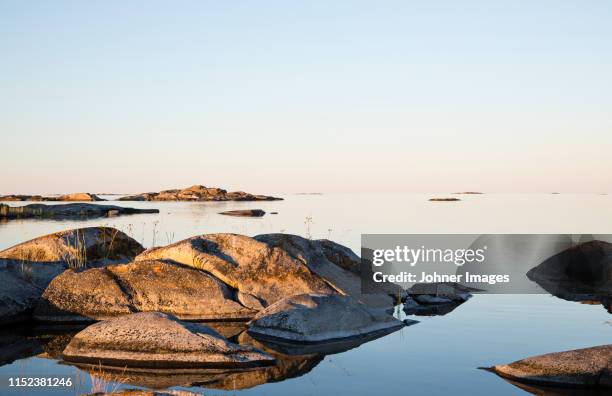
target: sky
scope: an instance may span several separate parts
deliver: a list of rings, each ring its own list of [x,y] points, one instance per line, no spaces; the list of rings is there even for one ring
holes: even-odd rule
[[[258,193],[329,192],[427,192],[447,191],[612,193],[612,2],[606,0],[388,1],[118,1],[36,1],[0,0],[0,193],[134,193],[201,184]]]

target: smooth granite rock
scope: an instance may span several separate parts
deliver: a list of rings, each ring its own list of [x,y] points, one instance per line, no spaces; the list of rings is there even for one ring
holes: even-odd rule
[[[341,267],[350,265],[340,259],[347,258],[340,254],[342,249],[332,249],[329,242],[312,241],[294,235],[276,234],[259,235],[253,238],[234,234],[208,234],[187,239],[168,246],[148,249],[137,257],[136,260],[169,260],[206,271],[241,293],[240,301],[254,309],[266,307],[283,298],[300,294],[342,294],[350,295],[375,308],[390,309],[393,305],[393,300],[383,289],[380,294],[361,294],[361,283],[358,275]]]
[[[282,200],[282,198],[260,195],[255,195],[240,191],[236,192],[229,192],[223,189],[207,187],[200,185],[195,185],[190,187],[182,189],[174,189],[157,192],[151,192],[128,196],[119,198],[120,201],[263,201]]]
[[[73,219],[103,217],[111,217],[121,215],[125,215],[147,213],[159,213],[159,209],[141,209],[129,208],[112,205],[105,205],[81,203],[73,203],[69,204],[59,204],[55,205],[33,204],[16,207],[11,207],[4,204],[0,204],[0,219],[48,218],[57,219]]]
[[[270,365],[274,363],[274,358],[253,348],[232,343],[226,340],[208,327],[198,324],[182,322],[172,316],[160,313],[151,312],[127,315],[96,323],[75,335],[63,352],[64,361],[106,366],[152,368],[239,368]]]
[[[34,318],[41,321],[58,322],[71,322],[100,320],[133,312],[144,312],[157,311],[174,315],[182,319],[193,320],[242,320],[253,317],[256,311],[246,307],[236,300],[233,292],[222,282],[205,272],[173,263],[158,261],[138,261],[127,264],[114,265],[78,272],[71,270],[66,271],[52,281],[45,291],[34,313]]]
[[[68,268],[76,268],[99,267],[112,263],[129,261],[143,250],[142,246],[125,234],[116,229],[104,227],[90,227],[59,232],[34,239],[17,245],[0,252],[0,282],[3,286],[0,290],[0,325],[29,319],[44,290],[52,280]]]
[[[319,295],[309,294],[289,297],[278,302],[268,307],[257,315],[249,324],[248,332],[256,337],[286,340],[292,342],[322,342],[341,339],[365,337],[374,333],[383,335],[392,332],[404,327],[404,323],[381,311],[372,309],[350,297],[337,295]]]
[[[494,365],[490,370],[505,378],[524,383],[557,386],[580,387],[591,387],[612,388],[612,344],[547,354],[527,358],[505,365]]]

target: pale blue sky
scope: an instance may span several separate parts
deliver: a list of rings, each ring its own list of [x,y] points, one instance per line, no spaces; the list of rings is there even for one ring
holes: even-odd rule
[[[0,0],[0,124],[2,151],[0,155],[0,193],[109,192],[138,192],[200,184],[259,192],[445,191],[472,190],[511,192],[608,192],[612,182],[612,1],[516,1],[36,1]]]

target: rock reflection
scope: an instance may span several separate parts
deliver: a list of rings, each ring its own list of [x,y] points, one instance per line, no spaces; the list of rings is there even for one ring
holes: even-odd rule
[[[520,383],[512,380],[501,377],[507,382],[528,393],[538,396],[600,396],[609,395],[609,390],[593,388],[589,389],[552,387]]]
[[[301,376],[308,373],[324,359],[326,355],[338,353],[346,351],[379,337],[375,335],[354,340],[314,344],[287,344],[254,338],[244,330],[244,323],[206,323],[238,344],[252,346],[273,356],[277,360],[273,366],[245,369],[179,369],[165,370],[139,369],[112,367],[78,364],[61,361],[62,364],[75,366],[93,376],[99,375],[102,368],[105,375],[127,385],[156,389],[163,389],[176,386],[187,387],[199,387],[220,390],[238,390],[250,388],[267,383],[280,381]],[[59,357],[57,351],[71,339],[68,335],[63,338],[59,337],[48,343],[46,354],[50,357]],[[235,333],[238,329],[242,330],[239,334]]]

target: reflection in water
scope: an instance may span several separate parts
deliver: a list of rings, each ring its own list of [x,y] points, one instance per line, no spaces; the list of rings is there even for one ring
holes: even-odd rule
[[[455,310],[459,306],[466,302],[464,300],[459,302],[452,302],[443,304],[415,305],[405,305],[403,310],[407,315],[426,316],[441,316],[446,315]]]
[[[591,389],[571,388],[552,387],[546,386],[527,384],[525,384],[501,377],[507,382],[515,386],[528,393],[539,396],[602,396],[611,394],[609,390],[592,388]]]
[[[208,325],[241,345],[250,345],[271,355],[277,360],[273,366],[245,369],[177,369],[163,370],[100,366],[60,361],[65,365],[75,366],[95,377],[102,375],[127,385],[158,389],[162,389],[176,386],[187,387],[200,387],[223,390],[238,390],[251,388],[262,384],[281,381],[301,376],[309,372],[321,362],[326,355],[344,352],[381,336],[372,336],[345,341],[337,341],[328,343],[306,344],[298,345],[257,340],[244,331],[244,323],[210,323]],[[75,333],[70,333],[52,336],[32,354],[43,353],[38,357],[46,357],[61,360],[61,352]]]
[[[0,331],[0,366],[9,364],[16,360],[28,358],[34,356],[46,358],[61,359],[61,352],[76,333],[84,327],[82,326],[29,326],[25,325],[9,328],[5,328]]]

